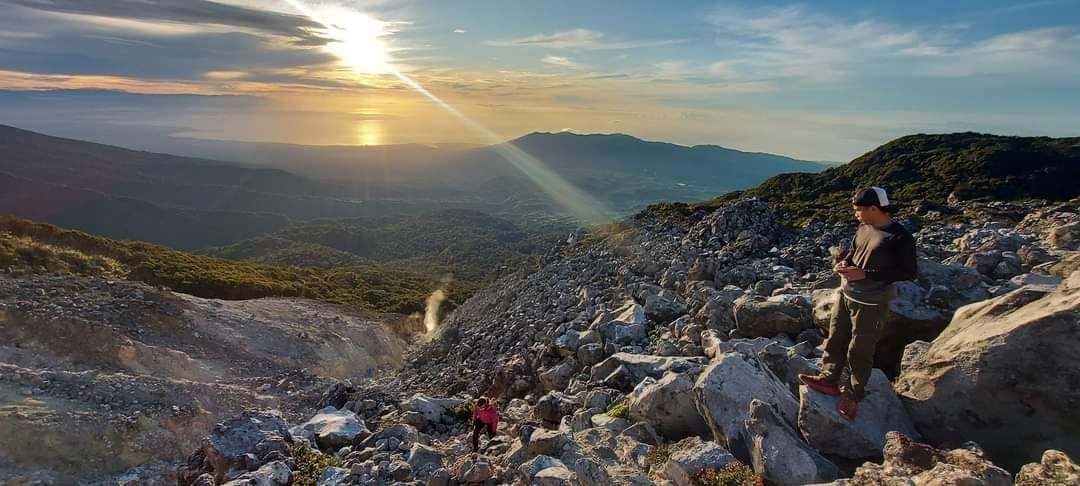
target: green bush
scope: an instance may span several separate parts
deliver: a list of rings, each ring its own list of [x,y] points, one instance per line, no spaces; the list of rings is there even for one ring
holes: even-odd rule
[[[748,466],[737,461],[733,461],[719,470],[710,468],[702,470],[697,474],[693,480],[694,486],[764,486],[764,482],[763,478],[754,473],[753,469]]]
[[[316,486],[320,477],[325,469],[329,467],[341,467],[342,461],[334,456],[325,454],[302,445],[295,445],[289,449],[289,454],[294,460],[294,465],[292,471],[292,486]]]
[[[468,422],[471,418],[474,405],[473,400],[466,400],[466,401],[458,405],[448,408],[446,414],[453,418],[459,422]]]
[[[630,419],[630,409],[628,404],[624,402],[620,402],[612,405],[607,411],[607,415],[611,417],[625,419]]]

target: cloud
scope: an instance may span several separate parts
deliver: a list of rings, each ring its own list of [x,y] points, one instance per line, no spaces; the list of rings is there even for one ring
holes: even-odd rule
[[[453,33],[466,33],[466,30],[458,28],[453,30]]]
[[[1080,64],[1080,56],[1075,56],[1080,39],[1075,28],[1054,28],[1002,34],[983,39],[973,38],[961,29],[948,26],[912,28],[871,18],[845,18],[813,12],[798,6],[753,9],[725,6],[714,10],[706,19],[716,28],[718,56],[713,66],[723,66],[724,74],[745,80],[760,80],[802,83],[835,83],[862,76],[927,77],[973,75],[982,72],[1009,73],[1027,78],[1051,72],[1073,72]],[[1038,1],[1032,8],[1046,4]]]
[[[322,27],[314,21],[301,16],[224,4],[205,0],[120,0],[98,1],[74,0],[9,0],[11,4],[47,12],[128,20],[185,24],[189,23],[231,26],[296,38],[306,45],[326,44],[326,40],[312,33]]]
[[[571,48],[576,49],[622,49],[667,46],[685,42],[681,40],[616,40],[608,38],[606,33],[580,28],[567,31],[545,34],[539,34],[515,39],[489,42],[490,45],[502,47],[519,46],[528,46],[561,49]]]
[[[583,69],[587,67],[584,65],[574,61],[571,58],[558,56],[549,55],[542,59],[542,63],[548,66],[565,68],[570,69]]]

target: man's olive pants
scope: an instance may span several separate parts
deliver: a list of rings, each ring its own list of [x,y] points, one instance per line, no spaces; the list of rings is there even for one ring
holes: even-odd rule
[[[840,292],[831,317],[828,336],[824,344],[822,377],[834,383],[838,383],[845,364],[850,367],[850,384],[848,388],[848,396],[857,401],[862,400],[872,371],[876,346],[883,333],[885,321],[889,314],[889,304],[869,305],[852,301]]]

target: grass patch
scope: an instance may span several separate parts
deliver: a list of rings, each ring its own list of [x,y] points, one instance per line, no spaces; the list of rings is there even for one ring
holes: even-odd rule
[[[606,414],[611,417],[625,419],[630,419],[630,409],[629,405],[625,402],[621,402],[612,405],[608,410]]]
[[[292,471],[293,475],[291,484],[294,486],[316,486],[320,477],[325,469],[329,467],[341,467],[342,461],[334,456],[325,454],[302,445],[295,445],[289,448],[289,454],[294,460],[294,465]]]
[[[700,471],[693,479],[693,486],[764,486],[764,479],[760,476],[754,473],[753,469],[748,466],[737,461],[733,461],[721,469],[714,469],[710,468]]]

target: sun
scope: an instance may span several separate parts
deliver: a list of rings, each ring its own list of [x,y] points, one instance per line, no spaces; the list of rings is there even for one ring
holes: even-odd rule
[[[391,73],[390,56],[388,48],[382,38],[390,34],[388,23],[376,19],[368,15],[353,11],[339,11],[329,18],[328,35],[332,40],[326,49],[359,74],[380,74]]]

